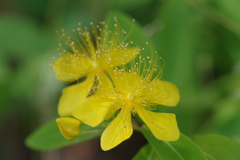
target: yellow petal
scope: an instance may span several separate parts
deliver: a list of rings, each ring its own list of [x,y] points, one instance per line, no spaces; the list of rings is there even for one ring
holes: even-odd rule
[[[82,122],[90,126],[94,127],[100,124],[104,119],[108,111],[111,107],[113,103],[111,102],[106,102],[94,99],[93,98],[95,96],[91,96],[92,98],[89,98],[85,101],[73,111],[73,116],[78,119]]]
[[[118,107],[114,105],[114,106],[111,107],[108,111],[104,119],[105,120],[107,120],[114,116],[114,115],[119,108]]]
[[[93,85],[94,79],[95,74],[92,74],[88,76],[86,80],[78,84],[67,87],[62,91],[62,95],[60,98],[58,106],[58,114],[61,116],[71,116],[73,110],[84,102],[87,96],[88,96]]]
[[[178,128],[176,119],[175,114],[165,113],[158,113],[146,110],[146,109],[140,106],[136,108],[137,112],[141,118],[149,128],[155,137],[160,140],[165,141],[175,141],[179,139],[180,133]]]
[[[79,120],[73,119],[74,118],[62,117],[64,118],[60,118],[56,119],[57,124],[59,129],[61,133],[67,140],[71,140],[73,139],[80,134],[80,124],[81,124]]]
[[[74,81],[84,76],[89,73],[92,68],[93,68],[92,65],[91,61],[89,57],[78,54],[79,55],[69,53],[59,57],[59,58],[55,60],[53,64],[53,68],[59,80],[66,81]]]
[[[108,68],[110,67],[107,67],[112,65],[113,67],[118,66],[125,64],[126,64],[135,58],[137,54],[139,48],[137,47],[127,48],[125,47],[121,49],[116,47],[116,48],[109,49],[110,51],[111,52],[107,52],[107,54],[101,57],[100,62],[100,66],[104,66],[104,68]]]
[[[179,91],[178,91],[177,87],[173,84],[169,82],[165,81],[161,81],[161,80],[156,79],[149,83],[148,87],[149,91],[148,89],[149,102],[154,103],[155,103],[167,106],[175,106],[179,103],[180,97]]]
[[[112,82],[106,74],[102,72],[103,73],[98,73],[98,75],[96,77],[98,81],[98,85],[97,90],[95,94],[96,95],[103,96],[107,97],[112,96],[113,93],[115,93],[114,86],[113,88]]]
[[[101,137],[101,148],[105,151],[109,150],[115,147],[122,142],[127,139],[129,139],[132,134],[133,130],[131,122],[131,112],[127,107],[123,107],[119,114],[109,125],[104,131]]]
[[[116,95],[118,94],[114,89],[112,82],[108,76],[104,73],[100,73],[96,76],[97,78],[99,83],[97,89],[97,91],[96,91],[94,96],[98,96],[101,99],[105,99],[112,100],[112,101],[116,100]],[[119,108],[115,107],[117,106],[115,105],[111,107],[110,107],[104,119],[106,120],[112,117],[114,114]]]
[[[103,73],[104,74],[99,74],[97,77],[97,78],[99,81],[99,87],[98,87],[96,92],[95,95],[104,99],[108,99],[114,101],[116,98],[117,97],[113,95],[119,94],[114,90],[114,88],[112,82],[107,75]],[[110,107],[104,119],[107,120],[113,116],[115,112],[120,108],[116,107],[118,105],[112,105],[114,106]]]
[[[144,79],[136,74],[135,74],[132,72],[123,72],[115,70],[108,70],[108,72],[112,79],[115,87],[117,88],[117,90],[123,94],[128,94],[130,92],[135,91],[133,92],[138,92],[139,88],[139,86],[144,85],[140,82],[145,80]]]

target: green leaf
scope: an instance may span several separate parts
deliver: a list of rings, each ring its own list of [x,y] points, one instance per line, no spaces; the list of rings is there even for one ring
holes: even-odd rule
[[[207,160],[207,159],[204,155],[201,150],[193,141],[183,134],[181,134],[179,139],[178,140],[173,142],[169,142],[161,141],[156,139],[148,128],[144,125],[141,129],[141,130],[145,137],[149,142],[151,146],[152,146],[154,150],[162,160]]]
[[[193,86],[195,89],[195,76],[193,76],[195,73],[195,63],[194,59],[196,55],[195,49],[196,45],[195,39],[197,36],[196,29],[196,23],[194,23],[193,18],[195,13],[191,10],[190,6],[182,0],[173,0],[169,1],[164,1],[160,7],[159,19],[162,19],[163,27],[155,36],[155,40],[157,48],[159,52],[166,62],[163,77],[172,82],[178,86],[180,90],[184,90],[188,89],[190,90]]]
[[[136,154],[132,160],[161,160],[160,158],[151,146],[152,145],[148,144],[144,146],[143,146],[140,151]]]
[[[219,135],[211,134],[209,134],[205,135],[196,135],[190,138],[200,147],[208,159],[209,160],[239,160],[240,158],[240,144],[226,137]]]
[[[25,143],[29,148],[37,150],[51,150],[56,149],[67,146],[73,144],[81,142],[98,137],[100,136],[104,128],[102,124],[98,126],[93,128],[84,124],[81,124],[81,134],[78,136],[73,140],[69,141],[64,138],[61,134],[54,119],[46,124],[42,126],[29,135],[26,140]]]

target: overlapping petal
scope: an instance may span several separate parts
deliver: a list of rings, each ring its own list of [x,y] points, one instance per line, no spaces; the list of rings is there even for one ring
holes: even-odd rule
[[[84,102],[87,98],[88,94],[89,94],[94,82],[94,74],[90,74],[86,79],[86,80],[80,83],[67,87],[62,91],[62,95],[60,98],[58,106],[58,114],[61,116],[71,116],[73,110]]]
[[[109,68],[109,66],[115,67],[118,66],[125,64],[126,64],[132,60],[137,56],[137,53],[139,48],[137,47],[126,47],[122,49],[120,49],[116,47],[117,48],[111,48],[107,51],[106,55],[102,54],[101,59],[99,61],[101,66],[104,66],[104,68]]]
[[[131,122],[131,109],[130,111],[128,107],[123,107],[119,114],[109,125],[104,131],[101,137],[101,148],[106,151],[107,150],[109,150],[113,148],[122,142],[127,139],[129,139],[133,132],[133,130]]]
[[[142,106],[138,106],[136,109],[138,114],[140,117],[145,123],[149,128],[155,137],[160,140],[165,141],[175,141],[179,138],[180,134],[177,124],[175,114],[165,113],[158,113],[147,110],[143,107]]]
[[[97,75],[98,85],[97,90],[95,94],[96,95],[101,96],[101,95],[105,97],[103,98],[109,98],[107,97],[111,98],[108,96],[112,96],[113,92],[114,94],[115,92],[112,82],[109,78],[105,73],[100,73]]]
[[[53,64],[53,68],[59,80],[66,81],[74,81],[88,74],[93,68],[92,63],[89,57],[88,56],[84,56],[79,54],[74,54],[68,53],[66,54],[61,56],[57,59],[55,60]]]
[[[67,140],[71,140],[73,139],[80,134],[80,128],[81,122],[79,120],[71,118],[65,117],[61,118],[58,118],[56,121],[58,126],[61,133]]]
[[[115,105],[111,107],[108,111],[104,119],[107,120],[114,116],[114,115],[116,112],[116,111],[120,109],[120,106],[116,105]]]
[[[156,79],[151,82],[150,82],[148,86],[148,90],[147,99],[149,99],[149,102],[163,105],[168,106],[176,106],[178,103],[180,99],[180,95],[178,90],[176,86],[175,85],[171,83],[166,81],[163,81]]]
[[[94,96],[91,97],[93,98],[89,98],[76,108],[75,109],[73,112],[73,116],[78,119],[82,122],[90,126],[94,127],[100,124],[104,119],[110,107],[111,108],[113,104],[112,102],[106,102],[97,100],[93,100],[94,98]]]

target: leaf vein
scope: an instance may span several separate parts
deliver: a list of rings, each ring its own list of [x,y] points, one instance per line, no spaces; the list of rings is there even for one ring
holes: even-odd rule
[[[209,154],[203,151],[205,155],[209,158],[213,160],[218,160],[216,159]]]
[[[184,159],[178,152],[174,147],[167,142],[163,142],[165,143],[178,155],[181,160],[185,160]]]

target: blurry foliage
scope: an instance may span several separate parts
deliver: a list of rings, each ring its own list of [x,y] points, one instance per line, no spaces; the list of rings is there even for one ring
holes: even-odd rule
[[[181,102],[176,108],[168,108],[169,112],[176,113],[181,132],[187,135],[199,133],[218,133],[240,141],[240,132],[239,127],[240,117],[240,21],[239,0],[173,0],[169,1],[153,0],[118,0],[114,1],[108,0],[93,0],[89,1],[73,0],[69,1],[45,0],[30,1],[25,0],[0,1],[0,114],[1,118],[0,129],[1,144],[0,159],[43,159],[48,159],[48,154],[34,152],[26,148],[23,143],[25,137],[40,125],[56,116],[56,110],[59,97],[64,84],[57,81],[49,65],[53,61],[51,57],[57,56],[58,37],[53,31],[63,28],[70,30],[76,27],[79,21],[85,26],[89,26],[89,22],[97,23],[105,18],[111,10],[118,10],[110,12],[119,16],[123,15],[134,18],[139,25],[136,29],[142,27],[145,33],[145,37],[137,40],[143,45],[148,38],[166,63],[163,76],[164,80],[170,81],[177,85],[181,94]],[[140,150],[144,153],[150,153],[149,145]],[[57,152],[51,152],[50,155],[57,157]],[[121,27],[128,27],[123,21]],[[198,136],[193,141],[198,140]]]

